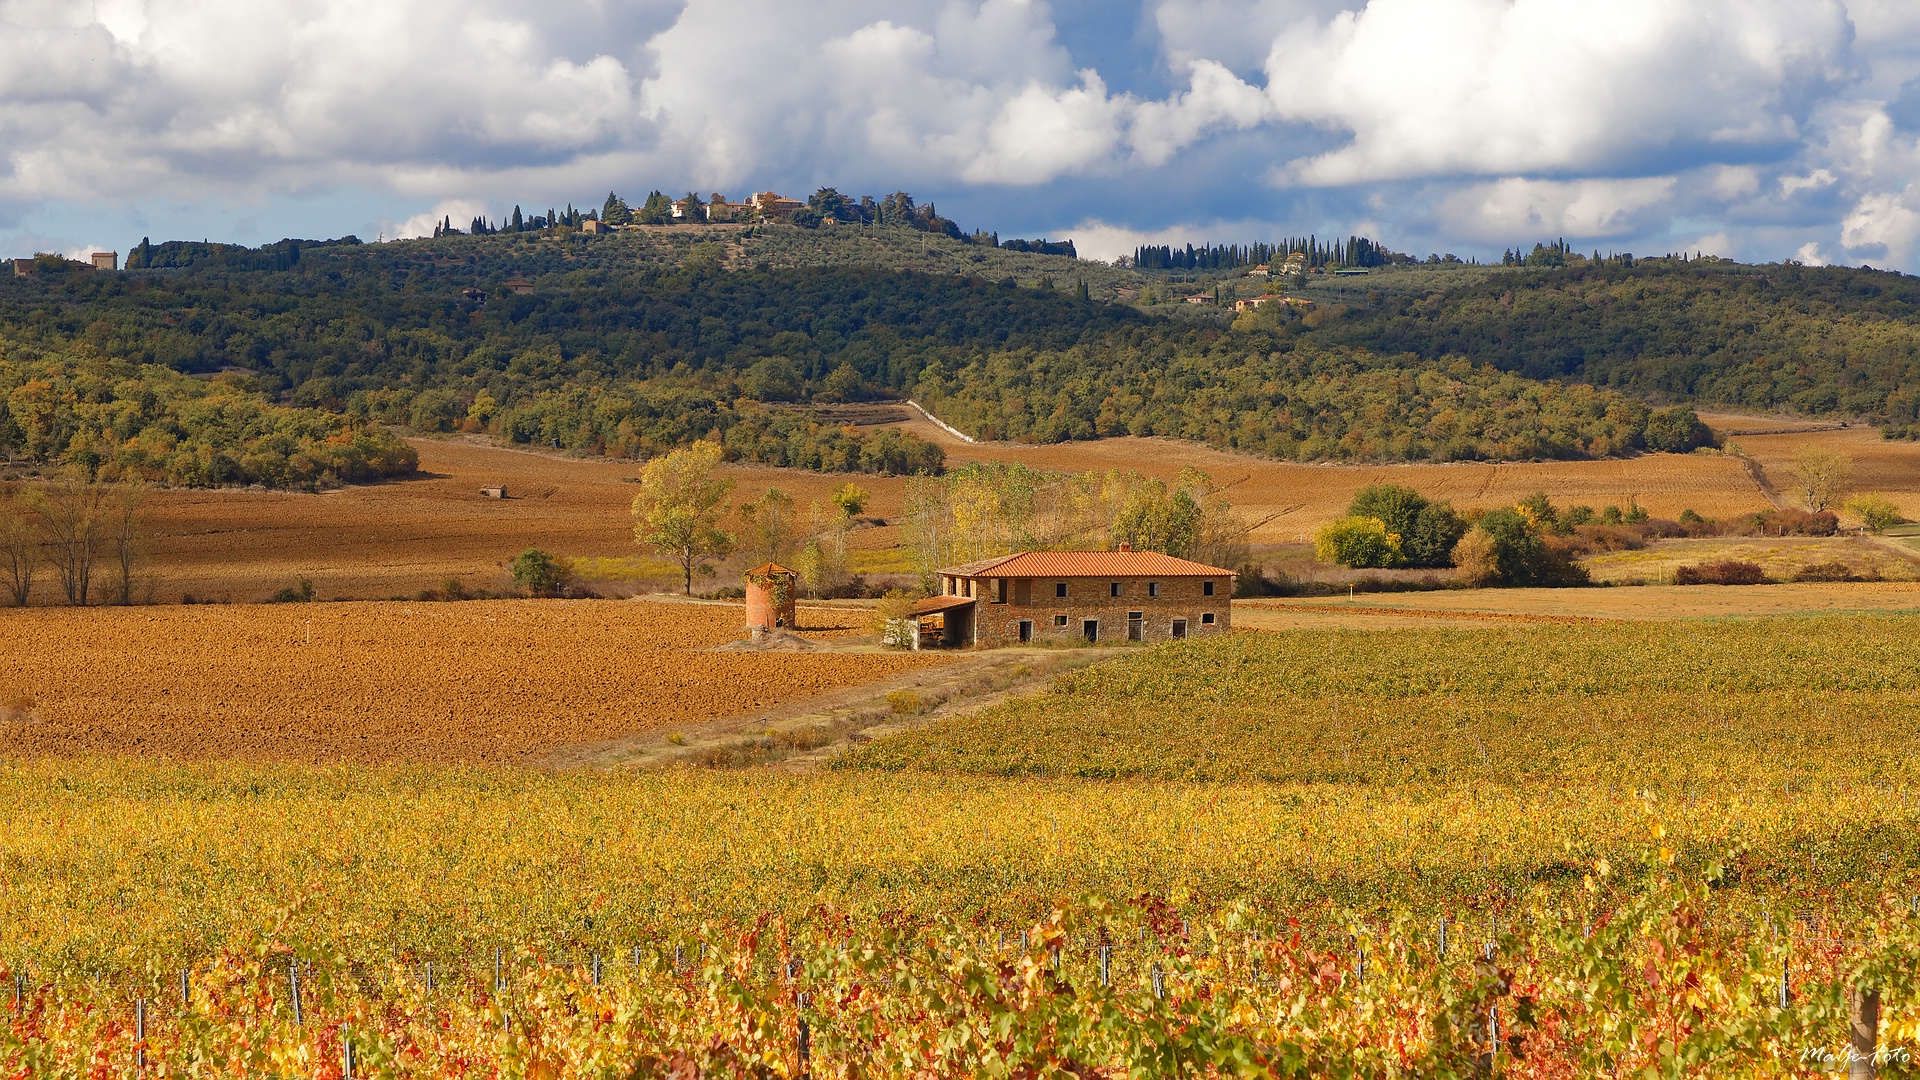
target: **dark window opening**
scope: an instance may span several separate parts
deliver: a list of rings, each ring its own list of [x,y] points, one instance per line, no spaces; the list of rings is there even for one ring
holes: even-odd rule
[[[1143,612],[1131,610],[1128,614],[1128,641],[1143,641]]]
[[[1058,582],[1056,585],[1056,598],[1068,598],[1068,584],[1065,582]]]
[[[1215,617],[1213,613],[1203,613],[1201,617],[1201,623],[1204,627],[1213,625],[1215,621]]]
[[[1174,619],[1172,622],[1172,637],[1177,640],[1186,638],[1188,630],[1188,623],[1186,619]]]
[[[1054,626],[1060,628],[1064,628],[1068,626],[1068,616],[1064,614],[1056,614],[1054,617]]]
[[[1032,641],[1033,635],[1033,624],[1031,620],[1020,620],[1018,624],[1018,640],[1023,643],[1028,643]]]
[[[1110,583],[1110,597],[1117,598],[1121,596],[1121,583],[1117,582]]]
[[[1148,586],[1148,597],[1157,598],[1160,594],[1160,583],[1156,582],[1151,582]]]
[[[1092,619],[1083,620],[1083,632],[1085,639],[1089,642],[1097,642],[1099,638],[1099,627],[1098,620]]]
[[[992,586],[992,603],[1003,604],[1007,602],[1007,579],[994,579]]]
[[[1211,597],[1215,595],[1216,582],[1209,580],[1203,583],[1203,596]]]

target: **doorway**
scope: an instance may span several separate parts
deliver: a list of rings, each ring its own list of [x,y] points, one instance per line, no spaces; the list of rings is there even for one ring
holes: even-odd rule
[[[1134,642],[1143,641],[1143,611],[1129,611],[1127,615],[1128,626],[1127,639]]]
[[[1172,620],[1172,628],[1171,635],[1173,639],[1178,640],[1184,639],[1188,636],[1187,633],[1188,623],[1186,619],[1178,618]]]
[[[1088,619],[1083,621],[1083,633],[1086,641],[1092,643],[1098,641],[1099,635],[1099,624],[1097,619]]]
[[[1033,636],[1033,622],[1030,620],[1020,620],[1018,624],[1018,640],[1022,643],[1031,643]]]

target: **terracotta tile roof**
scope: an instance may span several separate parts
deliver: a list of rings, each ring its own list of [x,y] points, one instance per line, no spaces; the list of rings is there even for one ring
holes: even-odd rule
[[[798,572],[776,563],[770,562],[747,571],[748,575],[759,577],[769,576],[773,574],[780,574],[796,576]]]
[[[1028,552],[939,570],[940,574],[961,577],[1030,578],[1231,576],[1232,571],[1151,551],[1110,551],[1106,552]]]

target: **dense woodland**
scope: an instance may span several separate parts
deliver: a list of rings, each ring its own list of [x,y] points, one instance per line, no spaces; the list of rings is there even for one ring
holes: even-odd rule
[[[178,242],[137,246],[129,273],[63,269],[0,281],[0,327],[39,357],[97,357],[205,378],[224,372],[222,384],[256,402],[359,426],[492,432],[505,440],[637,458],[710,437],[737,459],[821,469],[909,474],[940,469],[939,450],[913,437],[822,423],[810,405],[914,396],[951,423],[980,437],[1047,442],[1118,434],[1165,435],[1306,461],[1574,458],[1693,448],[1709,437],[1685,409],[1659,411],[1664,400],[1914,422],[1920,418],[1920,335],[1912,325],[1920,284],[1898,275],[1858,270],[1576,256],[1558,244],[1517,267],[1462,271],[1397,262],[1323,297],[1311,312],[1273,304],[1238,317],[1188,305],[1173,319],[1121,300],[1156,274],[874,224],[840,227],[659,228],[594,237],[560,228],[386,243],[284,241],[258,249]],[[77,443],[8,451],[56,461],[124,438],[97,426]],[[1354,239],[1344,255],[1379,251]]]

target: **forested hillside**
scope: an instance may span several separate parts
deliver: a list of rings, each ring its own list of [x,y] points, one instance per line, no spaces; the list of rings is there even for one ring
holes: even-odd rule
[[[1237,318],[1209,304],[1142,305],[1165,274],[879,226],[638,229],[608,235],[524,232],[374,244],[288,241],[258,249],[178,242],[138,247],[140,270],[0,279],[0,327],[25,343],[226,380],[284,406],[427,431],[486,431],[509,441],[641,457],[700,438],[718,438],[733,458],[819,469],[904,473],[939,470],[939,450],[912,437],[846,428],[812,410],[813,405],[915,396],[955,426],[986,438],[1049,441],[1128,433],[1168,435],[1306,461],[1572,458],[1691,448],[1705,436],[1687,415],[1654,415],[1668,401],[1912,420],[1920,372],[1912,314],[1920,296],[1913,280],[1872,271],[1657,260],[1592,262],[1567,254],[1556,267],[1381,266],[1366,278],[1313,277],[1299,288],[1318,308],[1270,306]],[[1212,279],[1224,301],[1269,287],[1225,270]]]
[[[1604,260],[1562,267],[1501,273],[1471,285],[1425,295],[1384,297],[1379,310],[1362,307],[1316,333],[1325,341],[1434,359],[1459,355],[1534,379],[1574,379],[1631,393],[1743,409],[1854,416],[1911,425],[1920,415],[1920,279],[1871,269],[1785,265],[1748,266],[1719,260]]]

